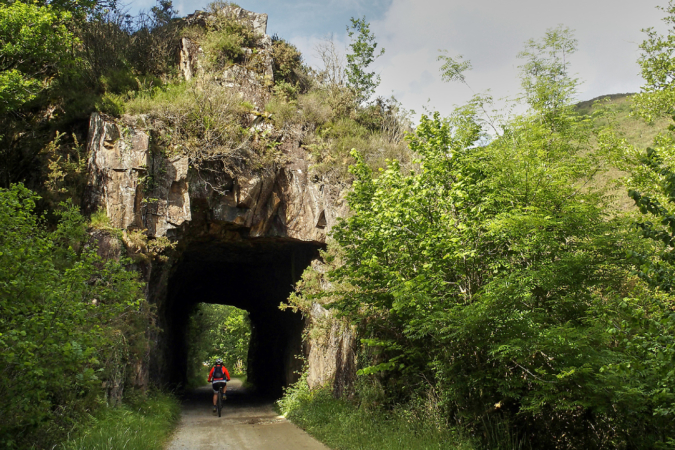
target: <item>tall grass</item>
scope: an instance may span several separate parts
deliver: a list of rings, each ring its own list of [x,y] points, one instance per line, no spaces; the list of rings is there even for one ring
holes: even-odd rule
[[[176,398],[168,394],[155,394],[146,400],[137,402],[117,408],[105,408],[76,436],[69,439],[56,449],[60,450],[159,450],[164,448],[180,416],[180,405]]]
[[[329,390],[318,390],[311,392],[305,389],[288,393],[279,403],[280,408],[287,418],[332,449],[339,450],[375,450],[395,448],[405,448],[409,450],[428,450],[433,449],[472,450],[480,447],[458,429],[450,428],[440,428],[429,423],[409,419],[409,415],[387,412],[379,408],[363,408],[346,399],[335,399]]]

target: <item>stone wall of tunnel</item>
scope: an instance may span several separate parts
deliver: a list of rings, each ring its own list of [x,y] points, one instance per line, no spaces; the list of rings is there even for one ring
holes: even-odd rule
[[[295,381],[303,362],[296,357],[303,353],[302,332],[305,324],[300,314],[280,309],[279,305],[285,301],[305,268],[318,256],[318,244],[279,238],[259,238],[228,242],[205,240],[188,244],[177,259],[165,271],[165,276],[151,282],[149,287],[158,291],[163,298],[157,298],[159,326],[162,330],[155,352],[152,373],[164,373],[162,382],[177,385],[185,384],[187,371],[187,349],[186,334],[190,312],[199,302],[230,305],[249,311],[252,327],[248,366],[248,379],[261,394],[277,397],[281,395],[283,387]]]
[[[194,166],[187,154],[165,151],[157,147],[159,140],[151,139],[155,118],[128,116],[118,119],[95,113],[91,116],[88,142],[87,185],[83,205],[86,212],[105,211],[112,227],[121,232],[124,249],[119,246],[117,232],[108,237],[117,250],[100,256],[120,260],[125,253],[136,261],[134,268],[147,284],[147,301],[156,308],[156,319],[147,327],[151,342],[146,352],[134,367],[134,385],[145,388],[149,381],[161,385],[180,385],[185,383],[187,370],[187,347],[185,339],[190,311],[200,302],[229,304],[249,311],[254,329],[250,349],[249,378],[261,392],[279,396],[282,387],[292,382],[302,365],[294,356],[303,352],[307,357],[308,385],[313,388],[333,383],[339,393],[349,384],[355,373],[354,334],[348,327],[331,325],[328,335],[318,339],[309,338],[303,343],[302,332],[332,317],[319,304],[313,305],[306,319],[277,307],[286,299],[305,268],[314,261],[338,219],[348,215],[345,185],[313,171],[314,156],[301,145],[303,133],[300,129],[285,135],[277,150],[283,157],[262,167],[248,167],[246,159],[233,158],[226,153]],[[92,236],[104,245],[106,236]]]

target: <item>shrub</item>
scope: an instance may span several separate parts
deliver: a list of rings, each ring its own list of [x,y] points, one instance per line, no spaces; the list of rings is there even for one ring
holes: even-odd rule
[[[112,405],[118,400],[126,377],[125,367],[143,357],[146,348],[145,331],[151,314],[143,300],[142,286],[134,273],[126,271],[122,264],[113,260],[103,261],[89,242],[84,219],[72,204],[63,204],[58,225],[53,231],[47,231],[34,211],[38,196],[20,185],[7,190],[0,190],[0,224],[5,231],[0,238],[0,320],[0,394],[3,400],[0,404],[0,446],[4,448],[22,447],[26,442],[44,449],[65,435],[86,411],[96,407],[101,396],[101,382],[108,382],[107,399]]]
[[[272,119],[277,128],[284,129],[294,124],[300,123],[301,119],[300,115],[298,113],[297,104],[293,101],[288,101],[282,96],[274,96],[265,106],[266,111],[272,114]]]
[[[253,48],[257,47],[260,37],[245,23],[233,17],[230,4],[217,2],[208,6],[212,14],[207,22],[205,29],[200,26],[195,26],[187,32],[189,36],[200,43],[207,57],[207,63],[214,69],[220,69],[232,63],[244,63],[246,53],[243,48]]]
[[[95,104],[97,110],[104,113],[108,114],[112,116],[119,117],[126,113],[126,108],[125,101],[123,96],[109,93],[104,93],[100,98]]]
[[[229,32],[227,29],[207,33],[200,43],[206,55],[209,66],[214,69],[219,69],[235,62],[241,62],[244,55],[244,51],[242,47],[244,43],[244,39],[241,35]]]
[[[276,83],[283,82],[288,83],[294,86],[298,84],[299,78],[299,73],[302,67],[302,55],[296,47],[282,39],[273,40],[273,46],[272,55],[274,59],[274,78]]]
[[[326,96],[323,91],[315,90],[305,95],[301,95],[298,99],[298,105],[305,122],[313,125],[316,127],[320,126],[328,122],[334,118],[334,112],[326,101]]]

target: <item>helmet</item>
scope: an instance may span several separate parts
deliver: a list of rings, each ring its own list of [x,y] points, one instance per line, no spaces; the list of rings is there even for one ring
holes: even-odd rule
[[[217,359],[216,361],[216,365],[222,365],[223,362],[222,359]]]

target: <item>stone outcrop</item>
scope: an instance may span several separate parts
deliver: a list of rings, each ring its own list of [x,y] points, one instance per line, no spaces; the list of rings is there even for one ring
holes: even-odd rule
[[[255,34],[261,35],[266,35],[268,18],[267,14],[254,12],[245,10],[240,7],[228,5],[215,14],[197,10],[192,14],[188,15],[184,20],[190,26],[195,25],[205,27],[213,24],[217,19],[216,15],[221,14],[242,22],[249,26]]]
[[[287,155],[288,163],[232,175],[223,166],[224,162],[217,161],[205,169],[189,169],[189,157],[182,155],[170,156],[149,150],[149,131],[122,124],[95,112],[90,119],[88,174],[89,178],[86,202],[89,211],[104,208],[113,226],[120,229],[146,230],[149,238],[166,237],[178,239],[190,228],[194,213],[194,205],[199,205],[200,225],[206,233],[214,226],[245,229],[247,237],[275,237],[324,243],[327,234],[345,207],[340,190],[324,183],[310,175],[310,154],[298,147],[291,148]]]
[[[313,304],[310,315],[314,326],[313,338],[308,341],[309,350],[307,357],[308,368],[307,381],[310,387],[318,387],[332,384],[333,391],[337,398],[342,396],[353,382],[356,369],[355,348],[356,338],[355,333],[348,324],[334,319],[328,310],[317,304]]]
[[[178,60],[179,69],[186,81],[190,81],[194,77],[198,76],[202,74],[202,68],[200,60],[202,58],[203,50],[195,43],[185,37],[180,40],[179,57],[179,62]]]
[[[95,113],[90,120],[88,173],[89,179],[85,202],[89,211],[104,209],[113,227],[128,233],[141,233],[151,241],[169,239],[178,248],[166,263],[146,259],[138,269],[148,282],[148,299],[159,307],[159,325],[165,332],[156,336],[153,371],[161,373],[180,364],[174,355],[181,339],[168,334],[179,333],[194,301],[221,301],[219,296],[214,300],[202,297],[193,300],[189,295],[201,281],[171,281],[182,276],[183,267],[195,267],[184,275],[191,279],[196,271],[206,278],[202,284],[211,286],[213,277],[221,277],[224,283],[262,283],[268,286],[238,286],[236,298],[251,297],[257,303],[229,303],[256,313],[259,332],[255,335],[261,343],[255,347],[257,363],[253,364],[266,385],[293,382],[299,369],[295,355],[302,351],[301,332],[296,319],[288,321],[274,313],[311,259],[306,259],[307,247],[290,248],[299,244],[321,247],[338,217],[345,215],[346,205],[340,188],[323,182],[312,174],[310,154],[290,140],[284,146],[284,163],[275,163],[263,168],[230,170],[226,160],[215,160],[196,168],[190,166],[189,157],[180,154],[172,155],[152,148],[150,131],[136,124],[144,122],[139,118],[117,120]],[[329,339],[310,339],[305,347],[309,363],[311,387],[322,386],[333,380],[336,394],[342,392],[354,369],[353,334],[338,327],[332,327]],[[283,357],[283,381],[265,379],[265,362],[267,349]],[[223,272],[242,274],[228,278],[223,275],[205,275],[207,269],[194,259],[212,258],[214,265],[223,264]],[[106,236],[96,236],[102,256],[119,258],[114,240]],[[267,333],[275,333],[288,326],[284,334],[288,347],[273,341]],[[147,372],[134,367],[134,378],[147,381]],[[306,326],[314,325],[318,316],[308,319]],[[169,284],[190,286],[181,291]],[[198,255],[184,256],[185,249]],[[280,385],[272,394],[279,394]]]
[[[258,36],[256,49],[243,48],[248,62],[247,67],[237,64],[225,68],[222,74],[214,74],[226,87],[238,87],[245,90],[260,86],[266,82],[273,83],[272,38],[266,34],[267,28],[268,15],[251,12],[238,7],[226,6],[215,14],[197,11],[184,19],[185,25],[209,28],[213,28],[219,15],[238,21],[248,26]],[[187,38],[183,38],[180,43],[179,56],[179,68],[185,79],[190,81],[193,77],[203,74],[202,65],[200,61],[203,57],[203,51],[196,43]]]

